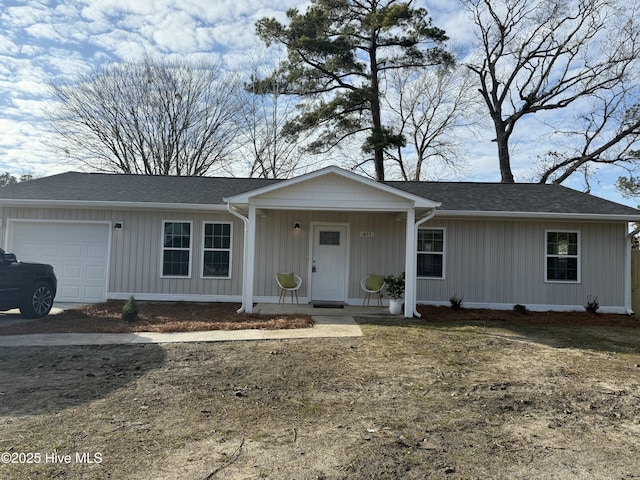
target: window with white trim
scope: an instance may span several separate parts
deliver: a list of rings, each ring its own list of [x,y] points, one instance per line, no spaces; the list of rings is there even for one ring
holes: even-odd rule
[[[579,232],[575,231],[546,231],[546,257],[545,280],[552,282],[580,282],[580,261],[579,257],[580,247],[580,239]]]
[[[436,229],[430,228],[418,228],[417,251],[417,276],[424,278],[444,278],[445,252],[445,231],[441,228]]]
[[[203,262],[202,277],[230,278],[231,264],[232,226],[230,222],[220,222],[216,223],[204,223],[203,258]]]
[[[192,227],[191,222],[175,221],[163,221],[163,246],[162,269],[162,276],[167,277],[190,277],[190,272],[191,245]]]

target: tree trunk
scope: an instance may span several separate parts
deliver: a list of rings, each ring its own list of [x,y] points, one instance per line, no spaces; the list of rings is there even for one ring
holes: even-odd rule
[[[377,93],[379,90],[377,76],[377,72],[375,72],[375,76],[372,76],[372,86],[371,103],[372,123],[373,127],[372,131],[372,135],[380,140],[382,137],[380,135],[383,131],[382,127],[380,103],[379,94]],[[377,143],[374,150],[374,163],[376,180],[381,182],[385,180],[384,161],[384,147]]]
[[[512,173],[510,162],[509,146],[508,142],[510,137],[502,126],[496,124],[496,140],[498,151],[498,156],[501,179],[501,183],[515,183],[514,177]]]
[[[383,132],[382,131],[381,108],[377,58],[376,35],[375,31],[371,33],[369,52],[371,71],[371,87],[370,96],[372,120],[372,133],[374,137]],[[384,163],[384,148],[377,143],[374,150],[374,158],[375,176],[377,181],[381,182],[385,180]]]

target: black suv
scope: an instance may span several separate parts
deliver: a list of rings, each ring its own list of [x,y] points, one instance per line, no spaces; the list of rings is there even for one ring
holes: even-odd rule
[[[52,266],[44,264],[23,262],[17,261],[15,254],[6,252],[0,248],[0,311],[18,308],[24,318],[38,318],[46,316],[51,310],[57,287],[57,280]]]

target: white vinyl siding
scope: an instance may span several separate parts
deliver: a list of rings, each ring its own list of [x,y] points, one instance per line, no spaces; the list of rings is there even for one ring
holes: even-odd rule
[[[404,270],[405,230],[403,222],[397,220],[397,214],[368,212],[318,212],[275,210],[257,217],[257,233],[254,294],[258,297],[278,298],[278,289],[275,279],[276,272],[294,272],[302,277],[303,283],[299,293],[301,300],[309,294],[312,258],[309,257],[311,246],[311,224],[329,224],[333,223],[349,225],[350,234],[349,238],[348,297],[359,302],[363,295],[359,279],[371,273],[384,275],[392,273],[397,275]],[[293,227],[295,223],[300,223],[301,229],[297,232]],[[327,267],[317,263],[316,268]],[[361,236],[361,232],[374,235]]]
[[[162,255],[162,277],[191,277],[191,256],[192,230],[192,222],[186,221],[165,221],[163,222],[162,243],[163,241]]]
[[[545,265],[545,280],[548,282],[580,282],[580,234],[576,231],[557,231],[547,230],[545,233],[546,239],[545,252],[546,250]]]
[[[446,279],[417,278],[417,301],[449,305],[448,299],[454,294],[464,298],[464,305],[481,307],[498,306],[509,308],[517,303],[542,309],[552,306],[569,306],[581,310],[589,295],[597,296],[601,306],[624,307],[624,270],[627,224],[623,222],[609,223],[548,221],[453,219],[433,219],[429,228],[446,228]],[[562,231],[579,232],[579,244],[580,282],[546,282],[546,231]]]
[[[436,217],[423,224],[422,228],[445,229],[446,279],[417,278],[417,302],[447,305],[454,294],[464,298],[464,306],[502,305],[508,309],[518,302],[530,308],[537,306],[574,306],[581,311],[589,295],[597,296],[601,307],[624,307],[624,274],[627,222],[553,221],[506,219],[502,220]],[[192,222],[192,263],[199,273],[203,260],[203,223],[233,223],[232,252],[243,252],[244,225],[241,220],[225,212],[192,212],[160,210],[137,211],[132,209],[93,209],[0,207],[2,248],[11,247],[10,219],[48,221],[108,223],[123,222],[123,230],[111,230],[107,298],[126,298],[133,293],[138,298],[174,300],[239,301],[242,290],[242,254],[233,258],[230,278],[206,277],[196,274],[189,277],[161,277],[162,241],[159,237],[164,221]],[[263,297],[277,300],[278,290],[274,275],[278,271],[299,271],[304,283],[299,295],[305,296],[310,274],[309,235],[311,222],[336,222],[350,224],[349,298],[356,304],[361,304],[360,278],[371,273],[379,274],[400,273],[404,270],[406,224],[396,213],[265,210],[257,218],[257,228],[254,293],[258,302]],[[580,231],[580,282],[545,282],[546,231]],[[295,232],[293,224],[301,223],[301,230]]]
[[[229,222],[233,224],[232,252],[243,252],[243,222],[226,212],[186,212],[159,210],[138,211],[131,209],[126,210],[112,209],[32,208],[18,207],[0,207],[0,217],[5,219],[0,226],[0,238],[4,243],[0,247],[8,246],[7,227],[9,219],[48,221],[108,223],[121,222],[125,228],[121,230],[110,229],[111,244],[109,256],[107,298],[128,298],[132,293],[139,299],[228,301],[239,302],[242,290],[242,261],[232,260],[230,278],[209,277],[203,278],[199,273],[202,261],[202,227],[205,222]],[[187,221],[192,222],[192,263],[197,272],[189,277],[162,277],[162,227],[164,221],[182,222]]]
[[[205,222],[203,226],[203,247],[202,276],[205,278],[217,277],[215,278],[230,278],[231,272],[231,258],[232,252],[231,248],[233,243],[232,236],[232,225],[230,222],[216,223]]]

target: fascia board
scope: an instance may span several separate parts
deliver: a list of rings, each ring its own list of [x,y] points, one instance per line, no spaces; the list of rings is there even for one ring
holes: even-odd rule
[[[404,211],[414,207],[414,203],[408,200],[404,199],[400,201],[363,202],[353,201],[346,204],[342,199],[325,198],[321,200],[315,199],[296,199],[295,203],[288,199],[265,199],[258,198],[250,200],[250,204],[260,208],[289,209],[294,209],[298,210],[305,209],[367,210]]]
[[[227,204],[200,204],[178,203],[127,202],[95,201],[53,200],[11,199],[0,199],[0,206],[36,208],[40,207],[57,208],[77,208],[122,209],[145,210],[174,210],[197,211],[227,211]]]
[[[467,211],[445,210],[436,210],[436,217],[444,218],[448,217],[465,218],[488,218],[511,219],[536,219],[559,220],[607,221],[615,221],[640,222],[640,214],[637,216],[613,214],[590,214],[568,213],[542,212],[522,212],[500,211]]]
[[[318,211],[327,211],[346,212],[350,211],[371,212],[393,212],[391,213],[406,211],[411,207],[391,206],[386,207],[382,206],[364,206],[352,205],[346,206],[340,202],[335,204],[310,205],[270,204],[254,204],[257,209],[277,210],[298,211],[307,211],[311,210]],[[237,207],[242,207],[242,205],[233,205]]]

